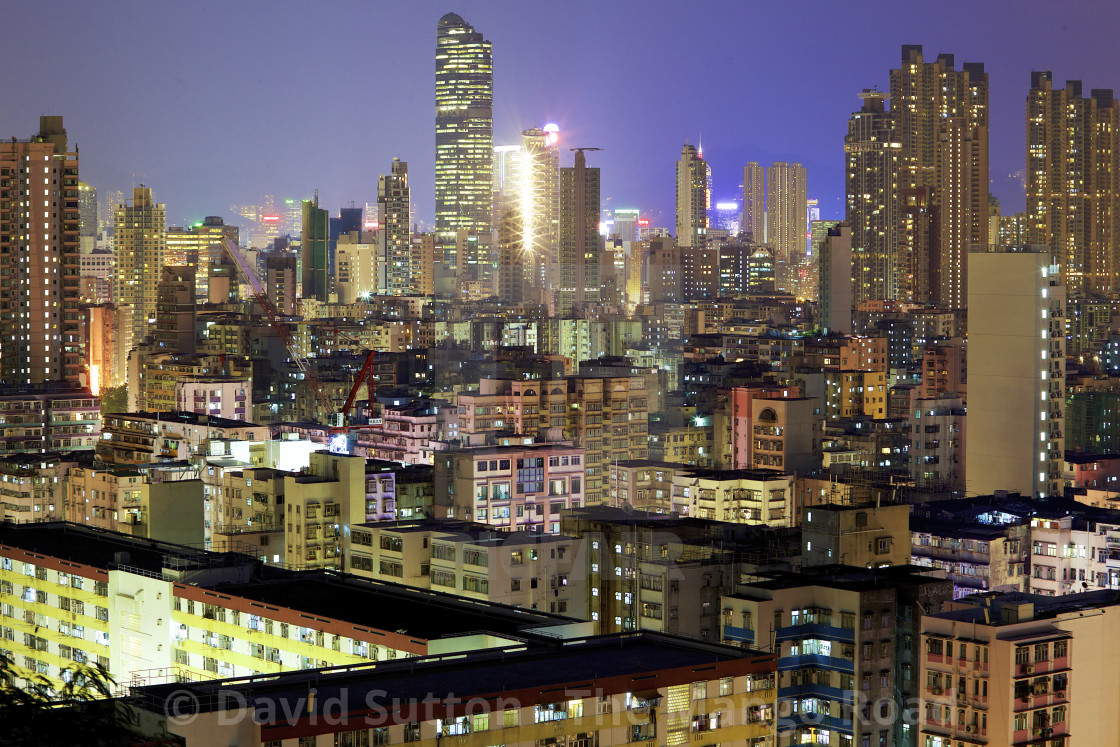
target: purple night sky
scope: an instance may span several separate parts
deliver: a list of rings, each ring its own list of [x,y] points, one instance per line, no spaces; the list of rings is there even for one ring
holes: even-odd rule
[[[810,197],[820,198],[822,217],[843,216],[843,133],[863,87],[885,89],[903,43],[923,44],[927,60],[942,52],[985,64],[991,80],[991,186],[1007,212],[1023,208],[1021,183],[1012,174],[1023,169],[1024,103],[1032,69],[1053,69],[1056,84],[1080,78],[1086,88],[1120,88],[1120,7],[1115,0],[1082,1],[814,2],[575,0],[552,3],[461,0],[452,4],[379,0],[322,2],[11,2],[4,6],[4,74],[0,89],[0,136],[26,138],[36,131],[39,114],[62,114],[71,139],[81,150],[81,176],[104,193],[145,182],[168,207],[168,224],[180,224],[213,214],[230,217],[229,204],[259,203],[265,194],[302,198],[318,187],[323,207],[376,200],[376,179],[397,155],[408,162],[417,219],[430,222],[433,211],[435,23],[444,12],[457,11],[495,45],[495,144],[513,143],[522,129],[555,121],[566,146],[600,146],[588,164],[602,167],[604,207],[639,207],[662,226],[673,223],[673,166],[684,141],[700,139],[713,170],[713,199],[736,199],[745,162],[800,161],[808,167]]]

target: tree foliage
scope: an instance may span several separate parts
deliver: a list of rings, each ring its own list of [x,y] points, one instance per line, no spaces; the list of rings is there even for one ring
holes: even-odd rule
[[[133,721],[133,710],[123,701],[113,697],[115,681],[101,664],[76,664],[63,671],[63,686],[56,688],[52,682],[42,675],[31,675],[26,679],[8,656],[0,654],[0,744],[10,747],[120,747],[124,745],[159,744],[138,736],[128,727]]]
[[[101,412],[103,416],[108,413],[122,413],[127,411],[127,385],[106,388],[102,390],[100,395],[101,401]]]

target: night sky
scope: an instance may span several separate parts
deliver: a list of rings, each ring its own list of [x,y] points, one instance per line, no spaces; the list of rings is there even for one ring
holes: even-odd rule
[[[843,134],[863,87],[888,88],[888,70],[898,65],[902,43],[923,44],[927,61],[942,51],[985,64],[991,79],[991,177],[1005,212],[1021,209],[1024,130],[1023,109],[1032,69],[1053,69],[1056,85],[1079,78],[1086,88],[1120,88],[1120,5],[1115,1],[971,2],[663,2],[608,0],[553,2],[342,2],[5,2],[0,13],[5,32],[0,98],[0,136],[25,138],[36,132],[39,114],[62,114],[71,139],[81,150],[81,177],[104,193],[145,182],[166,205],[170,225],[214,214],[229,217],[230,204],[259,203],[264,196],[304,197],[318,187],[321,205],[330,208],[376,200],[376,181],[395,155],[408,161],[417,219],[431,222],[433,208],[435,24],[444,12],[456,11],[493,42],[495,67],[495,144],[514,143],[522,128],[558,122],[569,164],[568,146],[597,146],[588,164],[602,167],[604,207],[639,207],[659,225],[673,225],[673,167],[685,139],[700,140],[713,171],[713,199],[737,199],[744,162],[799,161],[808,167],[809,196],[819,198],[823,217],[843,216]]]

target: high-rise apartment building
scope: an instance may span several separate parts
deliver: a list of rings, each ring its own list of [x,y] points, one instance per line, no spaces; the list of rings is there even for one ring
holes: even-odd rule
[[[504,302],[515,305],[528,302],[535,289],[533,284],[534,274],[523,246],[524,232],[522,226],[521,202],[516,196],[496,195],[495,214],[498,265],[497,270],[497,293]]]
[[[758,243],[766,242],[766,234],[764,169],[756,162],[749,162],[743,170],[743,196],[741,230],[749,235],[751,241]]]
[[[558,282],[559,260],[558,256],[560,199],[559,190],[559,129],[554,123],[541,128],[533,128],[522,133],[519,200],[519,209],[522,216],[523,250],[529,254],[534,268],[534,287],[538,289],[537,293],[543,301]]]
[[[852,334],[853,329],[853,287],[850,280],[855,274],[851,230],[848,225],[841,223],[828,229],[827,237],[820,243],[818,261],[818,294],[820,306],[820,326],[828,333]]]
[[[264,257],[264,272],[265,286],[269,299],[273,303],[280,314],[290,316],[296,314],[297,304],[297,258],[294,254],[282,253],[274,253]]]
[[[156,346],[159,350],[182,355],[193,355],[196,350],[196,329],[195,271],[192,267],[166,266],[161,269],[161,275],[157,290],[156,325],[154,334]]]
[[[1058,266],[1052,263],[1049,248],[1036,245],[1028,247],[986,247],[969,254],[968,335],[968,437],[966,443],[966,488],[968,495],[987,495],[1003,489],[1041,497],[1060,495],[1064,453],[1063,433],[1065,396],[1065,293]]]
[[[429,232],[411,235],[411,260],[413,272],[411,293],[418,295],[432,295],[434,291],[434,283],[436,259],[435,248],[435,236]]]
[[[99,231],[99,210],[97,189],[89,184],[80,181],[78,185],[79,201],[79,234],[81,238],[97,239]]]
[[[1120,204],[1120,106],[1109,89],[1093,89],[1088,97],[1082,95],[1081,81],[1067,81],[1065,89],[1054,89],[1051,71],[1033,73],[1026,109],[1027,141],[1026,155],[1028,232],[1030,242],[1050,246],[1061,268],[1070,296],[1105,295],[1120,288]]]
[[[39,134],[25,141],[11,140],[0,143],[0,331],[0,377],[5,385],[30,384],[63,379],[77,381],[82,363],[78,305],[80,296],[79,251],[80,199],[77,152],[69,152],[62,116],[41,116]]]
[[[411,292],[415,274],[411,259],[411,234],[409,222],[410,193],[409,189],[407,163],[394,157],[390,174],[379,176],[378,193],[379,219],[379,258],[384,269],[385,285],[381,292],[391,295],[407,295]]]
[[[937,261],[918,258],[903,265],[931,267],[930,298],[909,297],[888,285],[886,298],[931,302],[954,310],[963,309],[967,298],[967,260],[970,247],[988,245],[988,77],[982,63],[966,63],[956,71],[953,54],[940,54],[934,62],[925,62],[921,45],[903,45],[901,65],[890,73],[891,116],[894,120],[899,151],[899,189],[928,189],[940,223],[937,233]]]
[[[703,160],[702,153],[697,147],[687,143],[683,146],[680,158],[676,165],[676,219],[677,245],[683,248],[703,246],[708,225],[707,213],[710,195],[707,163]]]
[[[600,169],[586,168],[584,149],[576,149],[574,166],[560,169],[559,249],[560,279],[558,313],[566,314],[598,303],[600,286],[600,239],[598,230],[600,198]]]
[[[319,208],[317,193],[314,199],[303,201],[302,235],[301,239],[302,257],[302,297],[327,302],[330,284],[328,246],[329,222],[328,210]]]
[[[861,94],[862,104],[861,110],[851,115],[845,140],[845,180],[846,202],[845,221],[851,230],[852,277],[854,300],[857,304],[866,300],[890,298],[897,294],[897,281],[894,269],[897,265],[898,234],[900,144],[897,139],[895,120],[885,106],[886,96],[880,92],[867,90]]]
[[[338,302],[344,304],[353,304],[374,294],[386,293],[386,267],[380,255],[382,230],[341,234],[337,242],[336,249],[336,263],[335,286]]]
[[[225,251],[224,243],[228,240],[235,245],[239,244],[240,234],[238,226],[226,225],[220,216],[208,216],[200,223],[187,227],[168,227],[165,236],[165,263],[170,266],[187,266],[195,268],[196,297],[205,300],[209,298],[209,278],[212,267],[222,264]]]
[[[114,223],[114,248],[116,260],[116,289],[114,297],[118,303],[131,305],[132,309],[132,327],[127,344],[130,349],[140,344],[154,327],[158,285],[165,262],[165,205],[154,202],[151,189],[142,185],[133,189],[132,204],[122,203],[116,207]]]
[[[793,268],[799,265],[804,255],[808,228],[806,169],[801,164],[793,163],[775,162],[767,169],[766,202],[767,243],[774,251],[777,273],[778,291],[793,292]]]
[[[476,234],[489,233],[492,221],[493,159],[493,69],[491,44],[458,14],[448,13],[439,20],[437,30],[435,86],[436,121],[435,187],[437,240],[445,249],[445,257],[451,266],[455,266],[456,236],[461,229]]]

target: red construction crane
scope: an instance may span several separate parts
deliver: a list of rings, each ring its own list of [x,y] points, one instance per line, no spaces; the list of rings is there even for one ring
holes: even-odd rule
[[[310,363],[295,349],[291,337],[274,304],[261,284],[255,270],[233,242],[227,239],[222,242],[226,253],[234,262],[250,287],[252,297],[264,311],[272,328],[281,339],[289,355],[313,390],[323,412],[331,412],[334,408],[323,390],[322,385]]]

